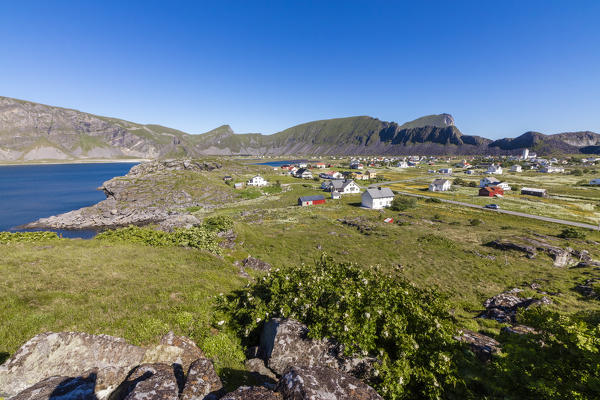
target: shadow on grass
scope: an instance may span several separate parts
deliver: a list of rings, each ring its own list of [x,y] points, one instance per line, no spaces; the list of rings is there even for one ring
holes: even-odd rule
[[[9,357],[9,353],[5,352],[0,352],[0,364],[3,364]]]
[[[227,392],[232,391],[241,386],[259,386],[265,383],[273,385],[276,382],[268,377],[255,372],[251,372],[247,370],[228,368],[222,368],[219,374],[223,382]]]
[[[362,203],[360,202],[356,202],[352,203],[348,203],[349,206],[356,207],[361,207],[362,205]]]

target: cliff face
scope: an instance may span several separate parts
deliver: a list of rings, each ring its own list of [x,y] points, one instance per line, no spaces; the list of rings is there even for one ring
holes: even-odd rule
[[[398,155],[411,154],[430,155],[453,154],[514,154],[527,147],[541,154],[564,153],[600,153],[600,135],[589,131],[546,135],[536,132],[528,132],[516,138],[507,138],[494,141],[478,136],[463,135],[455,125],[453,117],[449,114],[429,115],[400,125],[365,116],[321,120],[298,125],[272,135],[250,134],[235,134],[229,125],[224,125],[204,134],[193,135],[158,125],[147,125],[19,100],[0,97],[0,161],[25,161],[41,159],[81,159],[100,158],[113,159],[127,157],[155,159],[209,155],[373,155],[377,154]]]

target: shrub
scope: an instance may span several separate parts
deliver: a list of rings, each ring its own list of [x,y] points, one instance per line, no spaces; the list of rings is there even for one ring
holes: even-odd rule
[[[391,204],[390,209],[394,211],[405,211],[411,208],[412,208],[416,207],[417,203],[416,198],[405,196],[399,196],[395,197]]]
[[[324,256],[314,266],[278,269],[252,285],[219,299],[217,310],[235,331],[244,338],[248,345],[256,344],[264,321],[274,317],[290,318],[299,320],[308,326],[310,338],[333,338],[342,344],[345,354],[369,354],[378,358],[381,362],[377,367],[378,374],[370,383],[387,399],[439,399],[459,382],[454,356],[458,345],[452,338],[454,330],[444,299],[435,291],[418,289],[405,279],[384,274],[378,267],[368,269],[347,263],[337,263],[330,257]]]
[[[430,197],[432,198],[427,198],[425,201],[428,203],[442,203],[442,201],[438,198]]]
[[[469,181],[467,185],[468,187],[472,187],[473,188],[478,187],[478,186],[477,182],[473,181]]]
[[[97,235],[96,239],[114,242],[125,242],[142,244],[157,247],[187,247],[205,250],[217,254],[221,254],[221,249],[218,244],[218,238],[215,232],[203,227],[194,227],[187,229],[175,229],[172,233],[134,226],[129,227],[106,231]]]
[[[233,229],[234,221],[230,216],[223,216],[219,216],[209,217],[204,220],[203,225],[208,229],[212,231],[219,232],[224,232]]]
[[[458,177],[453,180],[453,185],[459,185],[463,186],[466,185],[467,182],[463,179],[459,177]]]
[[[15,242],[25,243],[29,243],[50,240],[55,240],[59,238],[55,232],[40,231],[42,232],[0,232],[0,244],[17,243]]]
[[[559,235],[557,236],[566,239],[585,239],[587,235],[583,232],[573,227],[569,227],[564,229],[563,229]]]
[[[580,169],[575,169],[571,171],[571,175],[578,176],[582,176],[584,172]]]
[[[471,226],[478,226],[483,222],[479,219],[470,219],[469,222]]]
[[[565,316],[539,307],[535,307],[518,316],[519,322],[533,327],[541,334],[537,335],[523,335],[505,334],[502,340],[503,344],[502,355],[492,365],[495,376],[491,379],[492,385],[497,385],[495,390],[503,399],[509,392],[512,398],[557,400],[562,399],[600,399],[600,324],[593,315],[590,321],[584,316]]]

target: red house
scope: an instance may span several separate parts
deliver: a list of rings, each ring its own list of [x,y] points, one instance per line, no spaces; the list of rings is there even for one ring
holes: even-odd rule
[[[326,203],[325,202],[325,197],[322,195],[315,195],[311,196],[303,196],[298,199],[298,205],[301,206],[307,206]]]
[[[479,189],[479,196],[490,197],[498,196],[502,196],[504,195],[504,191],[501,187],[497,186],[487,186]]]

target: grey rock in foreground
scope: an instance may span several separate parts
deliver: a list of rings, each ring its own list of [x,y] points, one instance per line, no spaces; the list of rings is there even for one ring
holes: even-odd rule
[[[263,387],[241,387],[233,392],[227,394],[220,400],[283,400],[281,394],[271,391]]]
[[[300,322],[293,320],[276,318],[267,322],[263,328],[260,340],[260,353],[265,360],[268,367],[278,375],[282,375],[289,366],[320,367],[327,367],[350,373],[361,378],[367,378],[372,374],[376,360],[372,358],[352,358],[343,356],[341,347],[336,341],[324,339],[320,340],[308,339],[308,328]]]
[[[494,354],[497,354],[500,350],[500,343],[494,339],[480,333],[468,330],[463,330],[455,339],[461,342],[468,344],[470,348],[482,362],[486,362],[490,360]]]
[[[511,290],[501,293],[486,300],[483,304],[486,310],[478,316],[482,318],[493,319],[499,322],[512,324],[516,323],[516,315],[519,308],[528,308],[536,305],[551,304],[552,300],[547,297],[542,297],[541,299],[523,298],[517,295],[523,290],[516,288],[511,289]]]
[[[109,400],[178,400],[179,390],[179,385],[172,366],[165,364],[142,364],[134,369],[129,375],[125,381],[121,383],[117,389],[110,395]]]
[[[146,352],[143,348],[129,344],[123,339],[105,335],[93,335],[77,332],[62,332],[60,333],[45,333],[35,336],[27,342],[9,359],[0,368],[0,396],[8,397],[12,396],[31,386],[52,376],[75,377],[80,376],[83,372],[96,369],[97,379],[103,383],[98,390],[108,390],[117,386],[132,368],[141,362]]]
[[[28,388],[11,398],[11,400],[96,400],[95,389],[96,378],[95,374],[90,374],[86,376],[71,378],[72,377],[56,376],[50,377]]]
[[[198,359],[191,364],[187,375],[186,383],[180,396],[180,400],[202,400],[217,399],[223,386],[221,381],[214,369],[213,363],[207,359]]]
[[[291,367],[283,374],[275,390],[280,392],[285,400],[321,400],[344,399],[367,400],[382,400],[382,397],[371,387],[350,375],[330,368],[316,367],[311,368]]]

